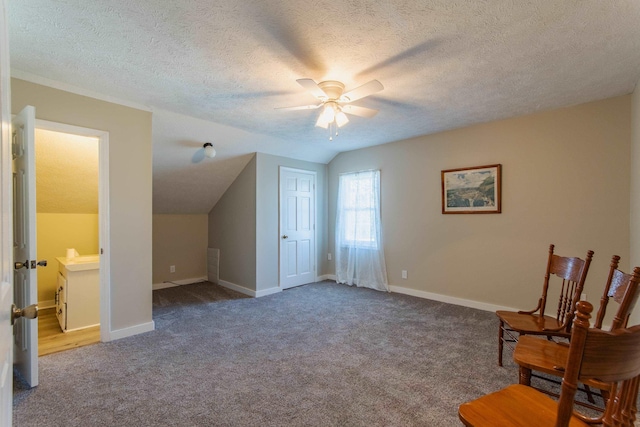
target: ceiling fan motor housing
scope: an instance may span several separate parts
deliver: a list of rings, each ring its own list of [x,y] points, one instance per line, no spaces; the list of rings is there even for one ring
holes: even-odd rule
[[[330,81],[324,81],[317,84],[327,96],[327,100],[338,100],[341,96],[344,91],[345,85],[338,81],[328,80]]]

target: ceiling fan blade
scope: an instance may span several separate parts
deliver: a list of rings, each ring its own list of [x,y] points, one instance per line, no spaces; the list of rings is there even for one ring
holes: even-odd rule
[[[310,79],[298,79],[297,82],[315,97],[319,99],[327,99],[328,97],[324,91],[320,88],[314,80]]]
[[[345,113],[350,114],[362,117],[371,118],[377,114],[378,110],[363,107],[352,105],[345,105],[340,108]]]
[[[317,104],[319,105],[306,105],[302,106],[282,107],[277,107],[274,109],[281,110],[307,110],[316,109],[322,106],[322,104]]]
[[[380,91],[384,89],[383,85],[377,80],[372,80],[344,94],[340,98],[340,102],[351,102],[362,98],[368,96],[372,94]]]

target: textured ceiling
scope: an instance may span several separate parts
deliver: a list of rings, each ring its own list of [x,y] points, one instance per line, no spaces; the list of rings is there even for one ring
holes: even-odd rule
[[[36,134],[36,212],[41,213],[85,213],[98,214],[98,142],[97,138],[67,134],[47,130],[37,129]]]
[[[326,163],[339,152],[527,113],[631,93],[640,77],[640,0],[561,0],[386,0],[382,1],[262,0],[243,2],[228,0],[157,1],[18,0],[10,2],[10,35],[12,68],[17,76],[39,77],[148,106],[154,110],[154,212],[208,212],[249,158],[249,152],[257,151]],[[386,89],[354,104],[381,110],[371,120],[353,116],[334,141],[328,141],[327,131],[313,126],[319,110],[281,111],[274,107],[309,104],[315,100],[294,81],[301,78],[341,80],[350,89],[377,78]],[[198,162],[197,148],[211,139],[220,156]]]

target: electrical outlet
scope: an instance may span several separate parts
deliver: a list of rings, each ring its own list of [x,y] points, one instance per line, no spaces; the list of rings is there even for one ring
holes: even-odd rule
[[[175,273],[175,265],[171,265],[169,269],[170,271],[170,273]]]
[[[401,275],[402,273],[402,279],[406,279],[408,278],[408,274],[407,270],[402,270]]]
[[[581,296],[580,300],[585,301],[587,301],[587,295],[586,293],[582,293]]]
[[[330,262],[332,259],[332,254],[330,253],[327,254],[327,258]]]

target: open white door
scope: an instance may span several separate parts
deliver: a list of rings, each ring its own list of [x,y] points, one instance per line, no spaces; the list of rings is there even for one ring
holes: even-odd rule
[[[315,172],[299,170],[281,167],[280,172],[280,286],[284,289],[314,282],[315,276]]]
[[[22,308],[37,304],[36,218],[35,163],[35,108],[27,105],[12,121],[13,182],[14,266],[14,303],[18,308]],[[14,348],[14,365],[31,387],[38,385],[38,322],[22,317],[15,320],[14,328],[15,343]]]
[[[11,207],[12,199],[11,149],[10,76],[9,60],[8,27],[7,0],[0,0],[0,150],[0,278],[0,426],[10,426],[12,422],[13,337],[10,319],[11,306],[13,299],[12,277],[13,273],[12,258],[13,245],[12,232],[12,211]]]

